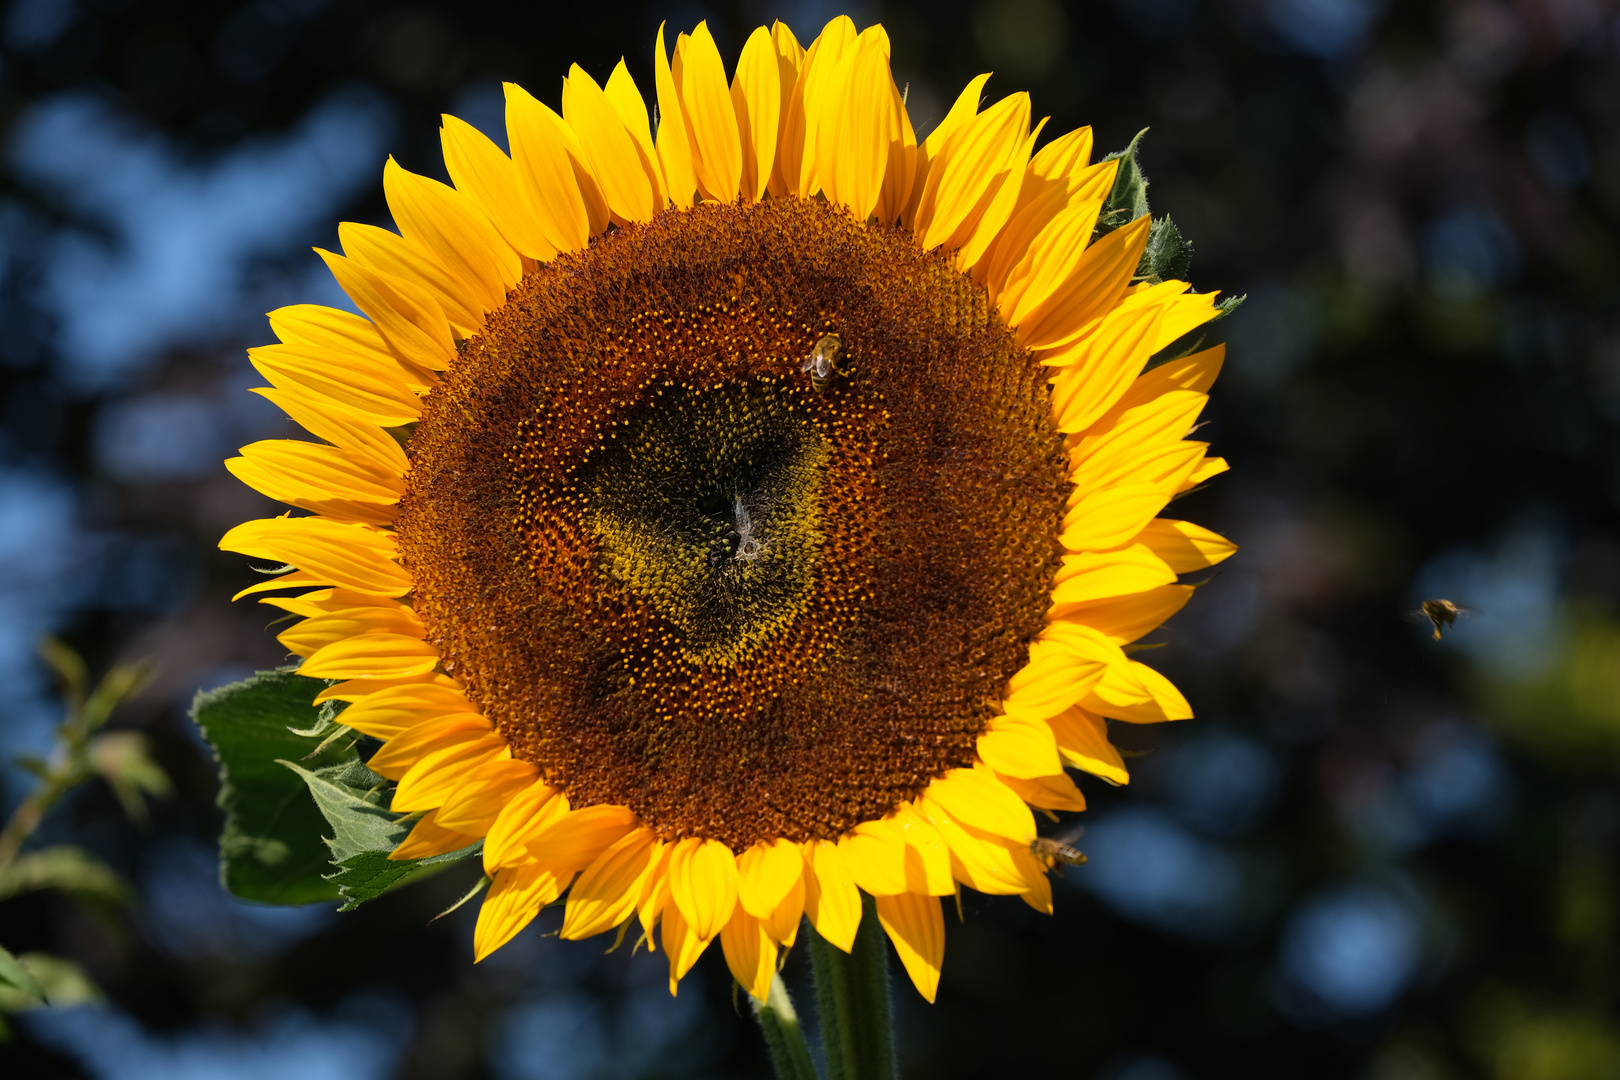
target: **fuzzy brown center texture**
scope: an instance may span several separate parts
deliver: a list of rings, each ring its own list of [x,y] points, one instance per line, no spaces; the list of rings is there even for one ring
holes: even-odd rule
[[[944,770],[967,765],[1008,678],[1024,664],[1048,606],[1067,485],[1044,372],[1000,321],[981,286],[901,231],[860,224],[823,202],[776,198],[756,205],[706,203],[612,232],[526,276],[431,393],[408,449],[412,465],[398,529],[402,559],[418,584],[413,600],[449,670],[511,742],[578,806],[624,804],[663,837],[716,837],[739,852],[759,839],[830,839],[918,794]]]

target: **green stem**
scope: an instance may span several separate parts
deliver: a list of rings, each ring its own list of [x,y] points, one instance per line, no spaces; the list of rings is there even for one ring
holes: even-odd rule
[[[897,1076],[886,947],[872,899],[862,894],[863,916],[851,953],[847,955],[812,931],[809,936],[828,1080],[894,1080]]]
[[[773,978],[767,1000],[763,1005],[748,994],[749,1000],[764,1035],[777,1080],[817,1080],[816,1072],[791,999],[780,975],[776,974]]]

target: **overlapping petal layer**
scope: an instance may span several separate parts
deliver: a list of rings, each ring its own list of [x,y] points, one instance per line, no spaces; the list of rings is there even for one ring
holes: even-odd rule
[[[558,113],[514,85],[506,87],[510,156],[470,125],[446,116],[441,136],[452,188],[387,162],[383,184],[399,233],[347,224],[339,232],[344,254],[320,253],[365,318],[307,305],[271,314],[279,342],[250,353],[271,386],[260,391],[323,442],[256,442],[227,464],[247,484],[310,515],[248,522],[230,531],[220,547],[296,569],[246,592],[306,591],[262,600],[302,618],[280,637],[308,675],[341,681],[321,696],[350,702],[343,721],[384,743],[370,765],[397,783],[392,807],[423,815],[395,857],[414,858],[461,849],[481,836],[492,885],[479,917],[474,948],[482,959],[565,893],[564,937],[585,937],[635,922],[669,954],[671,989],[716,937],[739,984],[763,999],[780,949],[793,945],[802,916],[831,944],[850,949],[866,891],[919,992],[933,1000],[945,951],[941,898],[965,886],[1051,909],[1046,866],[1031,853],[1035,808],[1080,810],[1085,804],[1066,767],[1124,784],[1129,774],[1108,738],[1108,720],[1150,724],[1191,715],[1175,687],[1124,649],[1176,613],[1194,591],[1179,578],[1225,559],[1235,547],[1201,526],[1160,517],[1169,502],[1227,467],[1189,438],[1224,355],[1218,346],[1145,369],[1148,359],[1217,314],[1211,295],[1135,280],[1149,224],[1143,218],[1093,237],[1117,163],[1092,163],[1089,128],[1065,134],[1037,150],[1029,96],[1017,93],[981,108],[982,75],[920,144],[890,71],[888,35],[839,16],[805,49],[782,23],[749,36],[732,78],[705,24],[677,37],[670,53],[660,28],[654,60],[658,131],[622,60],[603,86],[576,65],[568,72]],[[1053,426],[1065,436],[1071,492],[1058,541],[1064,552],[1045,629],[978,742],[978,763],[937,777],[923,793],[842,836],[800,844],[767,837],[742,852],[702,837],[661,837],[623,806],[575,806],[511,748],[440,666],[410,603],[412,577],[398,561],[392,530],[411,460],[400,448],[424,396],[526,270],[587,245],[594,234],[708,201],[820,198],[847,208],[857,221],[907,229],[924,249],[941,248],[987,289],[1005,324],[1052,369]]]

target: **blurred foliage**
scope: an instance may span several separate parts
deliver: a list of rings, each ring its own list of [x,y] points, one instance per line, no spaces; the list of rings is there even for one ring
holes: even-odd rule
[[[1074,0],[947,0],[866,4],[857,17],[883,19],[921,132],[979,71],[994,70],[990,96],[1027,88],[1052,134],[1092,123],[1099,150],[1139,144],[1154,208],[1196,249],[1196,286],[1250,299],[1214,328],[1231,346],[1203,431],[1234,469],[1176,508],[1244,545],[1147,654],[1188,693],[1200,719],[1161,729],[1121,729],[1134,780],[1122,791],[1087,782],[1089,862],[1059,882],[1055,918],[970,895],[950,937],[938,1005],[900,999],[902,1056],[912,1076],[967,1077],[1021,1070],[1113,1080],[1316,1077],[1383,1080],[1616,1076],[1620,794],[1620,27],[1613,4],[1564,0]],[[470,962],[470,906],[430,924],[473,883],[456,870],[337,918],[236,904],[216,886],[209,848],[221,828],[211,764],[183,715],[193,691],[284,663],[261,608],[227,601],[250,575],[213,546],[232,523],[272,511],[216,465],[242,442],[294,433],[272,410],[252,411],[242,347],[265,341],[264,304],[206,325],[102,384],[75,379],[63,342],[99,279],[54,277],[86,262],[115,279],[143,244],[182,263],[199,251],[22,167],[12,155],[0,194],[0,553],[12,562],[0,614],[34,603],[99,668],[118,655],[160,655],[165,673],[85,758],[86,779],[39,827],[31,854],[76,849],[112,868],[145,902],[113,925],[54,887],[0,899],[0,938],[30,965],[40,952],[77,964],[151,1045],[223,1031],[248,1040],[289,1016],[317,1016],[331,1031],[388,1033],[376,1076],[759,1075],[767,1065],[751,1020],[732,1011],[723,969],[705,962],[674,1004],[662,986],[662,957],[607,955],[530,932],[476,968]],[[438,113],[498,123],[500,78],[522,82],[548,102],[571,61],[602,78],[621,55],[645,92],[658,21],[683,29],[706,16],[728,56],[754,24],[783,16],[806,41],[834,8],[805,3],[527,5],[339,0],[13,0],[2,21],[0,123],[15,137],[48,105],[89,99],[113,117],[102,134],[164,155],[145,211],[155,222],[203,194],[216,171],[291,143],[313,111],[347,93],[377,104],[371,134],[407,167],[439,177]],[[0,1065],[10,1076],[122,1075],[58,1026],[23,1019]],[[245,280],[268,295],[316,298],[309,245],[335,243],[335,216],[246,255]],[[69,545],[43,528],[49,483],[69,492],[80,561],[49,575],[35,566]],[[1481,611],[1437,643],[1400,616],[1442,595]],[[383,222],[379,165],[337,217]],[[393,1001],[408,1019],[393,1025],[344,1012],[364,1000]],[[17,771],[3,781],[13,805],[38,782]],[[803,1001],[802,959],[784,970]]]

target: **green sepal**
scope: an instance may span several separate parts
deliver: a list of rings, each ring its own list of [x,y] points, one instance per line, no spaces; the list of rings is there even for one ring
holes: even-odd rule
[[[1218,320],[1226,317],[1236,310],[1246,299],[1246,294],[1235,296],[1228,296],[1218,301],[1215,305],[1219,313],[1215,318]]]
[[[1150,222],[1147,241],[1134,276],[1154,286],[1166,280],[1187,280],[1193,251],[1192,244],[1183,237],[1169,215]]]
[[[330,682],[298,676],[290,669],[282,669],[197,695],[190,714],[215,753],[221,779],[218,803],[226,818],[220,840],[221,880],[228,891],[242,899],[271,904],[296,905],[341,899],[340,885],[327,879],[332,855],[323,839],[327,824],[302,779],[277,763],[283,759],[299,760],[314,770],[359,763],[352,743],[330,745],[310,759],[321,740],[289,729],[307,730],[320,727],[321,709],[311,702]]]
[[[1149,213],[1147,193],[1148,183],[1137,162],[1137,150],[1148,129],[1143,128],[1125,149],[1108,154],[1102,161],[1120,160],[1113,187],[1100,212],[1093,239],[1097,238]]]
[[[325,840],[335,872],[324,875],[325,880],[336,886],[343,903],[339,910],[347,911],[390,890],[424,878],[481,852],[483,840],[455,852],[414,860],[390,860],[388,855],[409,833],[415,822],[414,816],[395,814],[386,809],[384,795],[389,782],[356,761],[316,770],[307,769],[289,760],[278,763],[302,778],[333,834]]]

